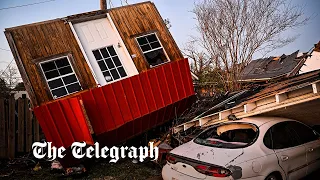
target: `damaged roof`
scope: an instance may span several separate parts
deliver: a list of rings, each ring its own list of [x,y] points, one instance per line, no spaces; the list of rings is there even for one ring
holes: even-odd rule
[[[283,55],[279,57],[275,57],[263,58],[251,61],[245,68],[240,79],[242,81],[262,81],[283,77],[290,77],[296,75],[299,71],[300,69],[303,65],[306,59],[306,54],[302,55],[303,56],[298,57],[298,52],[300,51],[297,51],[289,55],[287,55],[283,54]]]
[[[259,115],[277,117],[281,117],[298,120],[310,125],[313,125],[320,122],[314,120],[318,118],[320,114],[318,109],[320,102],[320,70],[316,70],[314,71],[280,80],[279,82],[270,83],[265,85],[262,89],[257,89],[256,91],[250,92],[245,96],[235,101],[235,103],[232,107],[225,106],[221,108],[211,108],[195,118],[180,124],[174,127],[174,133],[182,131],[189,132],[188,129],[192,132],[196,129],[203,127],[205,127],[228,120],[229,115],[234,115],[234,117],[241,118]],[[240,94],[243,92],[238,92],[238,96]]]

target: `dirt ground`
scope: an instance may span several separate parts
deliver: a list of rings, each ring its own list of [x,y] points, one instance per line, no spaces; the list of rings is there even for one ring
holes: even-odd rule
[[[40,162],[41,169],[34,171],[33,168],[34,168],[33,163],[23,163],[8,164],[8,162],[2,161],[0,165],[0,179],[25,179],[42,180],[61,179],[59,178],[67,179],[71,179],[76,178],[76,179],[117,180],[136,180],[157,179],[161,180],[161,166],[152,162],[147,162],[135,164],[129,159],[125,159],[115,164],[110,163],[106,160],[96,160],[87,165],[87,173],[80,176],[65,177],[62,173],[54,173],[50,172],[50,162]]]
[[[129,159],[125,159],[116,163],[117,164],[110,163],[106,160],[98,160],[92,161],[89,165],[85,166],[88,168],[88,172],[79,176],[66,177],[61,173],[54,173],[50,172],[51,163],[44,161],[40,162],[41,169],[34,171],[34,163],[29,163],[25,161],[17,162],[17,161],[12,164],[8,164],[8,161],[0,161],[0,179],[17,179],[21,180],[25,179],[40,180],[63,179],[83,179],[106,180],[161,180],[161,166],[152,162],[147,162],[135,164]],[[305,180],[314,180],[319,179],[320,175],[320,168],[318,171],[302,179]]]

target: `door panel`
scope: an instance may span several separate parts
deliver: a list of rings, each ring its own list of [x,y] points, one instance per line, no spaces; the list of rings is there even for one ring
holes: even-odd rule
[[[308,166],[307,170],[307,174],[308,174],[318,169],[320,169],[320,143],[319,134],[314,131],[313,129],[302,123],[297,121],[290,121],[289,126],[297,135],[301,144],[304,144],[306,149],[306,158]]]
[[[299,141],[298,136],[290,127],[290,121],[285,121],[287,122],[282,122],[275,125],[271,128],[272,140],[272,147],[277,155],[279,164],[286,174],[288,179],[299,179],[306,176],[307,170],[306,148],[305,148],[304,144]]]
[[[93,20],[85,22],[77,23],[73,25],[77,35],[84,50],[91,66],[98,81],[101,86],[113,81],[108,81],[105,76],[106,72],[101,71],[101,61],[100,66],[94,53],[93,52],[100,49],[109,47],[113,47],[115,51],[116,55],[112,55],[117,57],[122,65],[123,70],[127,76],[132,76],[138,74],[138,72],[125,46],[122,42],[119,34],[116,28],[113,28],[110,21],[106,18],[101,19]],[[104,58],[105,62],[109,62],[109,59],[105,59]]]
[[[308,165],[307,174],[309,174],[315,171],[320,169],[320,139],[318,139],[318,140],[310,142],[306,144],[305,144],[307,155],[307,159]]]
[[[276,156],[277,154],[279,164],[286,173],[289,180],[290,179],[299,179],[305,176],[306,174],[307,168],[306,163],[307,165],[306,159],[305,146],[301,145],[297,147],[283,149],[279,150],[275,150]]]

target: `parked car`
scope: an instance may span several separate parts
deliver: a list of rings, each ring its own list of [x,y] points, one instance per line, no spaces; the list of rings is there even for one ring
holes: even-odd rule
[[[170,180],[207,179],[205,180],[224,179],[255,179],[253,180],[262,179],[272,180],[285,179],[299,179],[307,175],[320,168],[320,135],[310,127],[298,121],[281,118],[271,117],[250,117],[238,120],[220,124],[208,128],[191,141],[172,150],[167,157],[167,163],[162,170],[162,175],[164,180]]]

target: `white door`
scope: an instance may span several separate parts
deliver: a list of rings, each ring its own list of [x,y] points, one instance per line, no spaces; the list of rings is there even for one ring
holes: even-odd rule
[[[297,135],[289,126],[290,126],[289,122],[282,122],[277,124],[272,127],[272,136],[273,148],[278,158],[278,162],[280,166],[284,171],[286,173],[287,179],[291,180],[299,179],[306,176],[307,168],[306,150],[304,144],[300,142]]]
[[[306,149],[306,155],[308,167],[307,170],[307,174],[309,174],[319,169],[320,169],[320,136],[313,130],[307,126],[299,122],[290,122],[290,125],[293,130],[298,134],[300,142],[304,144]]]
[[[85,22],[78,23],[73,25],[77,35],[84,50],[92,67],[95,74],[100,85],[104,85],[108,83],[114,82],[124,78],[139,74],[125,46],[122,42],[119,34],[116,28],[114,28],[108,18],[103,18],[101,19],[93,20]]]

